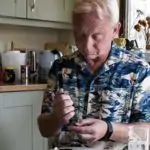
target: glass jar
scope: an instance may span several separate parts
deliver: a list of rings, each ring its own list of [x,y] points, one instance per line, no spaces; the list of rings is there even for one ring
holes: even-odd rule
[[[10,67],[6,67],[4,70],[4,82],[9,83],[14,83],[15,81],[15,73],[14,68]]]

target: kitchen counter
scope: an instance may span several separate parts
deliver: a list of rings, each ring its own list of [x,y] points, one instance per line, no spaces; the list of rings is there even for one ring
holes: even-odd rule
[[[23,85],[19,84],[21,85],[17,84],[13,85],[0,85],[0,93],[5,92],[12,92],[27,91],[41,91],[45,89],[46,88],[46,84],[37,84],[39,83],[35,84]]]

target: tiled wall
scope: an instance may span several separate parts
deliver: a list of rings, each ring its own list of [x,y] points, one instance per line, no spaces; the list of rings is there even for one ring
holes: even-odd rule
[[[14,42],[14,47],[24,48],[28,48],[43,49],[44,47],[44,43],[49,42],[65,42],[71,43],[73,42],[73,38],[72,33],[70,30],[59,30],[44,28],[25,27],[19,26],[4,25],[0,25],[0,51],[2,51],[4,49],[8,49],[8,47],[10,47],[11,40],[12,41]]]

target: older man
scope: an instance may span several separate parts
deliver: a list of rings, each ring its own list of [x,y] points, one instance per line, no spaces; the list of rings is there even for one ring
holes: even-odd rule
[[[101,150],[108,148],[112,149],[117,147],[121,150],[125,147],[128,140],[128,130],[130,126],[134,126],[138,127],[145,126],[149,127],[150,117],[150,68],[147,62],[139,57],[122,48],[117,47],[113,42],[120,29],[118,4],[116,0],[82,0],[76,3],[73,13],[73,27],[76,44],[79,50],[72,55],[63,57],[59,60],[55,61],[50,71],[47,89],[45,92],[42,108],[42,112],[38,119],[39,127],[41,134],[45,137],[54,137],[50,145],[62,147],[70,147],[75,146],[93,148]]]

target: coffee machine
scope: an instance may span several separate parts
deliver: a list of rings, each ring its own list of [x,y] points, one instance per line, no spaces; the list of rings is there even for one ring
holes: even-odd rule
[[[61,51],[57,49],[52,49],[54,50],[41,50],[38,55],[38,79],[39,83],[47,83],[47,81],[50,69],[53,63],[56,59],[58,59],[63,56],[62,52]]]

